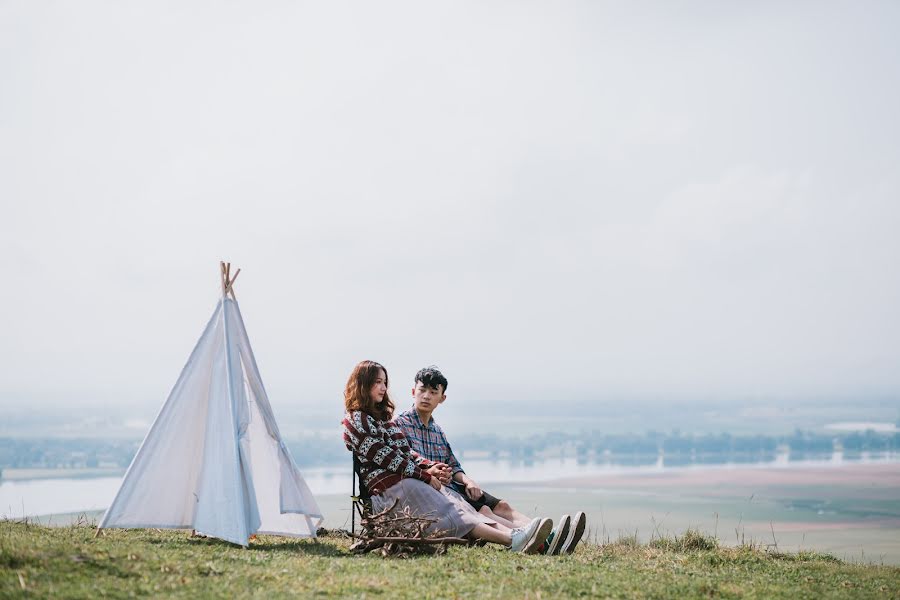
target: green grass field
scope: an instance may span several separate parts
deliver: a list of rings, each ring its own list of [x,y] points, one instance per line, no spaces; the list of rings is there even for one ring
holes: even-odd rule
[[[568,557],[514,555],[498,547],[451,547],[445,555],[396,559],[350,554],[346,537],[328,536],[313,541],[262,536],[245,549],[214,540],[191,537],[184,531],[112,530],[95,539],[95,528],[88,525],[50,528],[28,523],[0,521],[0,597],[94,598],[99,597],[267,597],[442,598],[704,597],[747,598],[900,597],[900,568],[844,563],[828,555],[808,552],[796,554],[771,553],[754,547],[721,548],[711,538],[693,533],[643,544],[627,537],[605,545],[584,544]]]

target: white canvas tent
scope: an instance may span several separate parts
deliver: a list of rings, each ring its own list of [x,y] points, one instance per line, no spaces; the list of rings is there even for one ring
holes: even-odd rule
[[[252,533],[261,533],[313,538],[322,517],[316,502],[281,437],[261,379],[232,286],[240,270],[231,277],[230,264],[221,263],[222,296],[178,380],[134,458],[113,501],[98,528],[183,528],[246,546]]]

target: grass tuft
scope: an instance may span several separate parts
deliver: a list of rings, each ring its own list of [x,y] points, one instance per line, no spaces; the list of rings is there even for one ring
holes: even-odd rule
[[[640,546],[640,542],[636,533],[631,534],[620,534],[617,539],[609,544],[614,547],[629,548],[636,548]]]
[[[689,529],[681,536],[669,536],[657,537],[650,542],[651,547],[677,552],[685,552],[708,551],[717,549],[719,545],[718,540],[695,529]]]

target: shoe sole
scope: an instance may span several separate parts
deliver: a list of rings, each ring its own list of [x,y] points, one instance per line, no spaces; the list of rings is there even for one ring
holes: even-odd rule
[[[528,541],[522,551],[525,554],[531,554],[535,553],[542,543],[545,542],[552,529],[553,523],[551,519],[542,519],[535,533]]]
[[[569,537],[561,549],[560,554],[571,554],[583,536],[586,526],[586,515],[580,511],[574,517],[575,522]]]
[[[546,553],[548,555],[558,555],[564,542],[567,538],[570,530],[571,522],[571,517],[568,515],[564,515],[551,543]]]

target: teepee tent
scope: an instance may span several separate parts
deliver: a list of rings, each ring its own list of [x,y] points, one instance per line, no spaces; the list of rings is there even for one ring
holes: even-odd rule
[[[231,276],[230,264],[221,263],[222,297],[174,387],[133,460],[112,503],[98,528],[183,528],[245,546],[251,534],[260,533],[313,538],[322,519],[319,508],[280,435],[254,356],[232,286],[241,269]]]

